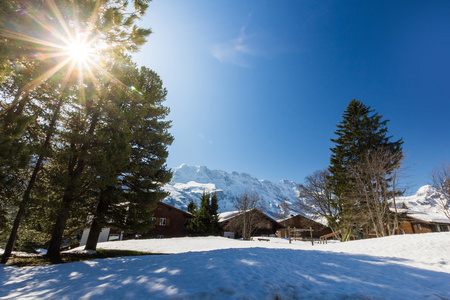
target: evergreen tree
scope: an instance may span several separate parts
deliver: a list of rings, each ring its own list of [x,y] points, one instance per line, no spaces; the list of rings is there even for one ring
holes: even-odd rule
[[[196,203],[192,200],[191,200],[187,206],[187,211],[192,214],[195,215],[199,214],[198,213],[198,207]]]
[[[151,30],[139,28],[135,24],[148,7],[148,0],[133,0],[134,11],[126,11],[129,1],[125,0],[110,0],[102,1],[82,0],[78,1],[66,0],[52,1],[3,1],[0,5],[0,83],[10,88],[2,90],[4,94],[0,114],[0,184],[1,196],[0,213],[5,214],[5,200],[12,197],[5,196],[13,187],[16,195],[22,193],[22,198],[7,248],[8,253],[14,243],[15,233],[26,208],[30,205],[29,199],[44,160],[46,168],[52,164],[46,160],[50,143],[46,143],[47,137],[52,138],[51,121],[47,118],[47,123],[37,126],[48,127],[47,131],[31,130],[38,123],[39,115],[35,112],[43,109],[48,103],[53,104],[60,102],[60,96],[53,99],[44,99],[46,95],[51,95],[56,86],[48,82],[60,82],[60,86],[55,90],[62,92],[66,89],[72,91],[71,104],[66,115],[73,120],[59,124],[64,134],[52,141],[53,145],[70,145],[70,158],[69,177],[65,177],[69,190],[82,189],[81,175],[87,168],[85,154],[89,152],[88,142],[79,143],[76,138],[92,137],[89,126],[95,130],[98,118],[99,106],[91,105],[98,97],[93,97],[84,102],[86,97],[85,86],[102,86],[103,79],[86,81],[76,89],[71,89],[71,85],[77,82],[79,78],[89,78],[94,73],[81,69],[74,72],[75,62],[70,63],[62,56],[61,49],[71,40],[76,40],[79,33],[84,34],[87,41],[96,42],[90,46],[110,65],[114,65],[115,55],[136,51],[145,41]],[[55,229],[54,238],[63,231],[71,208],[70,202],[63,201]],[[103,68],[97,63],[95,73],[101,73],[109,82],[113,74],[109,72],[108,64]],[[60,248],[57,244],[60,239],[56,237],[49,255],[53,255]],[[71,129],[74,134],[68,143],[62,139]],[[25,177],[22,181],[13,180],[15,175],[23,173]],[[30,141],[43,141],[39,147],[30,144]],[[34,168],[29,168],[29,158],[33,158]],[[29,182],[18,187],[12,186],[17,182]],[[31,133],[38,133],[31,140],[27,135]],[[81,150],[75,154],[77,145],[82,145]],[[88,118],[83,120],[83,108]],[[8,203],[9,213],[14,209]],[[91,117],[91,122],[83,122]],[[80,196],[71,191],[72,196]],[[88,127],[80,128],[83,124]]]
[[[190,208],[195,216],[194,220],[191,220],[190,227],[191,233],[198,235],[216,235],[220,233],[220,226],[218,222],[218,217],[217,213],[218,207],[218,202],[217,195],[214,193],[211,197],[211,194],[205,191],[204,191],[201,197],[200,202],[200,208],[197,210],[194,203],[190,203],[188,207],[188,212]]]
[[[120,93],[116,93],[115,107],[109,109],[112,113],[108,113],[111,117],[102,128],[100,136],[104,141],[98,145],[97,157],[93,165],[92,171],[97,175],[95,193],[97,193],[96,209],[85,249],[95,250],[98,238],[102,227],[110,226],[123,230],[131,230],[135,233],[146,233],[153,224],[151,220],[152,214],[157,202],[165,198],[168,194],[162,190],[162,186],[171,180],[171,172],[166,169],[165,162],[168,154],[167,147],[173,140],[172,136],[167,131],[171,124],[163,119],[168,114],[168,108],[161,105],[167,94],[158,75],[145,67],[140,70],[131,69],[131,74],[136,74],[128,80],[135,80],[134,85],[136,89],[143,92],[126,95],[131,99],[122,99]],[[128,103],[124,108],[123,103]]]
[[[355,179],[351,175],[352,170],[361,165],[365,158],[371,151],[382,150],[387,150],[391,153],[398,154],[396,159],[402,159],[402,140],[395,141],[391,141],[391,136],[388,136],[387,124],[388,120],[382,120],[382,116],[376,113],[360,101],[352,100],[343,115],[343,119],[337,127],[335,133],[338,137],[330,140],[336,145],[331,149],[332,153],[328,170],[330,171],[329,183],[334,196],[330,200],[332,205],[339,213],[336,221],[341,230],[344,232],[343,240],[347,240],[353,224],[359,222],[355,218],[357,215],[359,197],[363,194],[355,190]],[[398,161],[391,161],[390,164],[397,164]]]
[[[211,197],[210,208],[209,214],[211,219],[210,222],[210,234],[212,235],[216,235],[220,234],[221,229],[220,227],[218,215],[218,208],[219,210],[217,194],[214,192]]]

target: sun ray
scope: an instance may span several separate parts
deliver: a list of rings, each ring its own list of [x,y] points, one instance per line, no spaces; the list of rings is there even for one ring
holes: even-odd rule
[[[53,0],[46,0],[47,4],[51,10],[55,15],[60,25],[61,25],[65,32],[67,37],[72,37],[72,33],[69,28],[61,13],[59,9]],[[63,37],[63,41],[65,38],[66,37]],[[67,44],[67,38],[65,41],[66,41]]]
[[[8,38],[34,43],[50,47],[59,49],[63,49],[65,47],[56,43],[37,38],[32,37],[27,35],[5,29],[1,29],[0,32],[1,35]]]
[[[35,88],[40,84],[46,80],[53,75],[62,68],[69,62],[72,60],[70,58],[66,58],[65,60],[59,63],[55,66],[45,72],[38,77],[27,84],[21,89],[27,93]]]
[[[75,61],[71,60],[68,68],[68,72],[65,73],[60,90],[60,93],[62,93],[65,89],[68,83],[74,69],[75,65]]]
[[[31,11],[38,11],[45,14],[48,19],[52,19],[57,22],[62,30],[49,23],[45,22],[41,17],[25,11],[25,15],[33,20],[39,26],[43,29],[42,33],[48,35],[48,39],[30,36],[24,33],[16,32],[6,29],[0,29],[0,36],[32,43],[36,50],[34,54],[26,56],[31,60],[33,59],[55,61],[55,65],[24,86],[21,90],[27,94],[44,82],[67,65],[60,87],[61,91],[65,89],[71,78],[75,79],[78,83],[79,87],[79,96],[81,101],[85,101],[85,83],[90,79],[95,86],[100,86],[101,83],[99,79],[103,76],[114,84],[125,90],[130,91],[130,87],[126,85],[104,68],[101,53],[108,51],[107,45],[101,44],[101,32],[94,35],[92,31],[100,15],[101,1],[97,1],[93,11],[87,20],[87,24],[81,28],[77,21],[69,23],[66,20],[54,0],[44,0],[44,2],[49,9],[44,11],[36,9]],[[131,88],[131,92],[136,90]]]
[[[53,35],[58,39],[67,43],[68,39],[62,34],[50,25],[45,24],[32,14],[27,12],[27,16],[34,20],[38,25],[45,29]],[[70,31],[67,27],[67,25],[64,20],[62,24],[60,23],[66,33],[67,36],[70,36]],[[45,12],[47,16],[49,16],[48,12],[44,11],[44,14]],[[58,9],[59,15],[60,13]],[[59,19],[58,22],[60,22]]]
[[[96,1],[95,7],[92,14],[91,15],[88,22],[88,25],[85,32],[86,32],[86,40],[83,42],[87,43],[87,37],[90,36],[90,35],[92,31],[92,26],[90,25],[95,24],[95,23],[99,18],[100,16],[99,11],[101,6],[101,2],[103,1]]]
[[[128,88],[128,86],[123,83],[112,74],[100,66],[95,63],[93,63],[92,66],[97,70],[104,75],[110,80],[123,87]]]

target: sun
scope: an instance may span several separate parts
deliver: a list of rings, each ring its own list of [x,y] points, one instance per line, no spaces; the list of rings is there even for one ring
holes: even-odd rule
[[[61,87],[65,88],[71,79],[77,79],[80,87],[80,93],[83,94],[84,85],[88,79],[95,85],[100,82],[100,79],[105,78],[125,88],[129,89],[131,88],[124,84],[106,69],[105,66],[108,55],[113,48],[105,44],[100,33],[94,34],[92,30],[98,19],[102,1],[98,1],[93,13],[86,22],[83,30],[76,19],[67,22],[53,0],[44,1],[47,5],[53,17],[49,23],[43,22],[39,10],[27,12],[25,15],[29,17],[39,25],[39,35],[29,35],[0,27],[0,38],[5,38],[23,41],[29,44],[37,50],[33,54],[33,58],[40,61],[46,61],[50,62],[49,67],[39,74],[32,80],[26,83],[21,89],[26,93],[30,92],[62,69],[64,75],[62,79]],[[141,93],[134,88],[131,89],[136,92]],[[51,22],[58,21],[56,25]]]
[[[87,43],[82,42],[78,41],[74,41],[67,46],[67,52],[69,57],[73,60],[79,62],[85,62],[88,58],[91,53],[90,45]]]

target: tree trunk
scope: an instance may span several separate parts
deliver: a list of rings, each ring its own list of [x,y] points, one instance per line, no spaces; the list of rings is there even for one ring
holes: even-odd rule
[[[106,213],[108,207],[107,202],[104,196],[102,191],[100,195],[99,203],[97,207],[96,213],[94,217],[93,221],[91,225],[89,235],[85,246],[85,250],[92,250],[96,251],[99,236],[101,232],[102,226],[103,225],[101,221],[100,220],[102,216]]]
[[[64,231],[71,208],[75,200],[75,193],[79,183],[78,182],[86,166],[86,159],[78,159],[79,157],[76,153],[70,160],[68,168],[68,172],[70,179],[66,186],[66,188],[58,214],[53,230],[51,239],[48,247],[47,256],[51,262],[56,263],[61,262],[60,249],[62,242]],[[99,117],[98,113],[94,115],[87,135],[92,137]],[[90,139],[83,143],[80,152],[80,157],[84,156],[89,149],[90,145]],[[75,145],[71,145],[71,147],[75,147]]]
[[[249,240],[248,235],[248,228],[247,211],[243,216],[244,220],[243,225],[243,240]]]
[[[52,263],[61,263],[60,249],[62,242],[64,231],[67,221],[69,215],[70,209],[74,201],[74,195],[73,188],[69,187],[64,194],[60,209],[52,233],[52,237],[49,244],[47,254],[46,254]]]
[[[56,109],[51,121],[50,126],[47,132],[46,139],[43,146],[41,155],[39,157],[34,168],[33,172],[27,187],[23,195],[22,200],[19,206],[19,209],[15,218],[7,244],[0,263],[5,264],[10,256],[14,247],[15,242],[17,237],[17,233],[22,219],[25,213],[30,201],[31,190],[34,188],[35,183],[37,179],[37,175],[41,168],[43,160],[47,157],[46,153],[50,145],[50,140],[53,134],[54,128],[57,120],[59,116],[60,109],[62,104],[62,100],[60,100],[57,105]]]
[[[98,243],[98,239],[100,235],[102,227],[102,224],[99,222],[98,221],[95,217],[91,225],[88,238],[85,246],[85,250],[91,250],[96,251],[97,243]]]

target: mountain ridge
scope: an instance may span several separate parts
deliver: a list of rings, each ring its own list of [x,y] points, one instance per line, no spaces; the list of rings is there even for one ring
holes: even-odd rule
[[[235,210],[234,203],[235,199],[246,192],[255,192],[259,195],[268,215],[274,218],[276,213],[282,213],[280,205],[285,199],[290,206],[291,213],[295,214],[300,213],[291,205],[298,200],[299,184],[293,181],[285,180],[274,182],[267,180],[261,180],[250,174],[246,173],[241,173],[234,171],[230,173],[220,170],[212,170],[204,166],[194,166],[183,164],[180,166],[172,169],[173,173],[172,180],[164,186],[164,190],[171,194],[164,200],[164,202],[181,209],[186,210],[188,204],[192,199],[199,205],[201,194],[205,191],[211,193],[216,191],[219,201],[219,213],[229,211]],[[429,185],[424,185],[414,195],[397,197],[396,202],[398,208],[400,208],[405,204],[409,210],[428,213],[441,214],[437,205],[436,199],[439,195],[433,187]]]

